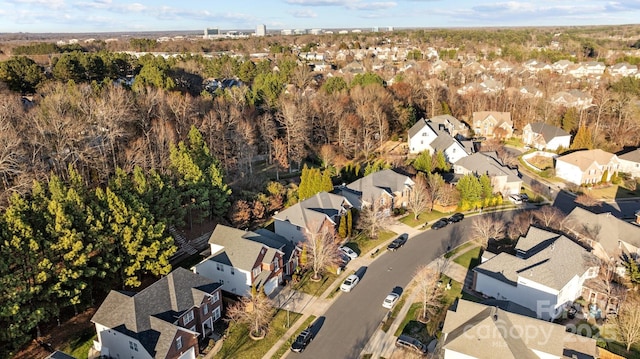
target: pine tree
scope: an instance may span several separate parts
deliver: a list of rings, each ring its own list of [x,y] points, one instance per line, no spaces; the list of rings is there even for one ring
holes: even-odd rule
[[[607,169],[606,168],[603,172],[600,182],[604,184],[605,183],[607,183],[609,179],[608,177],[609,173]]]
[[[346,217],[347,215],[347,234],[348,238],[351,238],[352,236],[353,224],[353,218],[352,209],[348,209],[347,212]]]
[[[413,162],[413,166],[416,170],[421,171],[427,173],[431,173],[433,170],[433,161],[431,153],[427,149],[418,154],[417,158]]]
[[[587,127],[583,125],[578,130],[570,147],[572,149],[593,149],[593,144],[591,130]]]
[[[338,231],[340,238],[346,238],[347,234],[347,221],[346,216],[341,216],[340,219]]]

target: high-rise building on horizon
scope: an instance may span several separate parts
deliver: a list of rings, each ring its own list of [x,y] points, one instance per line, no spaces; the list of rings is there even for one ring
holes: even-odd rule
[[[258,25],[257,24],[255,35],[258,36],[266,36],[266,25],[262,24]]]
[[[205,39],[217,36],[221,35],[220,34],[220,32],[218,28],[205,28],[204,30],[204,34],[203,38],[205,38]]]

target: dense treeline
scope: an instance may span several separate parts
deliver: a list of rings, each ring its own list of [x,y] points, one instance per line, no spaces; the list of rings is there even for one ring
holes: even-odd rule
[[[163,275],[170,269],[168,258],[176,250],[167,228],[190,226],[206,219],[226,220],[243,227],[313,193],[260,174],[255,165],[272,165],[278,177],[309,162],[323,164],[322,188],[328,188],[331,174],[335,182],[349,182],[376,169],[405,165],[405,157],[384,156],[387,140],[406,140],[407,129],[418,119],[447,113],[467,122],[474,111],[510,111],[517,131],[528,122],[542,120],[578,135],[582,147],[598,147],[612,151],[639,145],[640,125],[637,102],[640,91],[640,79],[603,77],[599,86],[548,72],[522,79],[509,74],[492,74],[508,88],[537,87],[545,94],[542,98],[528,97],[514,91],[460,95],[456,90],[485,76],[471,71],[454,59],[442,73],[431,74],[432,62],[418,60],[413,68],[402,72],[389,70],[373,71],[372,58],[361,61],[367,70],[362,74],[335,73],[330,77],[313,72],[290,53],[293,45],[283,45],[280,37],[219,42],[212,45],[243,52],[272,49],[271,60],[251,61],[248,57],[187,55],[166,58],[147,55],[138,58],[110,51],[74,51],[57,54],[45,65],[22,55],[0,62],[0,79],[7,87],[0,90],[0,189],[0,253],[0,327],[11,328],[0,335],[4,352],[28,339],[38,325],[59,316],[61,312],[85,307],[111,287],[136,287],[143,275]],[[497,201],[484,178],[465,178],[457,193],[448,193],[440,175],[428,176],[433,202],[459,202],[468,207],[489,205]],[[488,36],[481,32],[417,33],[426,42],[463,41],[464,46],[495,36],[494,41],[524,41],[525,31],[497,31]],[[570,89],[581,89],[594,97],[594,106],[585,110],[552,106],[548,99],[553,93]],[[321,40],[347,50],[379,43],[380,38],[359,34],[327,36]],[[502,55],[507,59],[567,56],[566,52],[525,52],[519,43],[501,45]],[[419,156],[414,166],[427,173],[449,170],[442,153]],[[239,78],[245,85],[203,92],[204,78]],[[460,47],[447,53],[452,59],[471,50]],[[166,46],[148,41],[132,43],[142,48]],[[296,38],[303,41],[316,47],[319,37]],[[578,50],[585,45],[576,40]]]

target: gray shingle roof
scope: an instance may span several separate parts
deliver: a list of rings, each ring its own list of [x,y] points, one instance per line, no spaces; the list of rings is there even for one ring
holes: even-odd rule
[[[464,300],[459,300],[456,309],[448,311],[444,324],[443,331],[446,335],[444,349],[468,355],[473,358],[488,359],[499,358],[530,359],[539,358],[535,351],[550,354],[557,357],[563,357],[568,348],[578,349],[581,358],[594,358],[597,352],[595,340],[567,332],[564,326],[504,311],[496,307],[490,307]]]
[[[455,163],[455,166],[459,166],[479,175],[486,174],[491,177],[494,176],[506,176],[508,182],[516,182],[520,181],[517,171],[509,168],[505,166],[499,161],[495,152],[477,152],[460,159]]]
[[[628,161],[634,162],[636,163],[640,163],[640,148],[635,148],[637,149],[624,153],[618,155],[618,158]]]
[[[567,227],[580,233],[589,233],[602,247],[607,253],[612,254],[618,250],[618,241],[623,241],[640,248],[640,227],[617,218],[609,213],[594,213],[580,207],[576,207],[570,212],[565,221]]]
[[[359,193],[361,198],[366,201],[370,202],[384,194],[394,197],[394,193],[404,191],[407,185],[411,187],[414,183],[409,177],[395,172],[389,169],[382,170],[372,173],[349,184],[346,187]]]
[[[416,122],[408,131],[408,138],[412,138],[418,133],[426,126],[429,126],[426,119],[422,118],[420,120],[416,121]]]
[[[350,208],[352,206],[345,197],[327,192],[320,192],[314,196],[296,204],[274,215],[273,218],[282,221],[287,221],[294,225],[307,229],[316,234],[326,219],[333,220],[345,207]]]
[[[219,253],[211,253],[210,260],[234,267],[242,270],[251,271],[255,266],[261,250],[267,246],[257,241],[247,239],[245,236],[257,235],[250,232],[223,225],[218,224],[213,231],[208,243],[213,243],[225,247]]]
[[[532,131],[541,135],[547,144],[554,138],[559,137],[571,135],[562,129],[555,126],[549,125],[543,122],[537,122],[535,123],[531,123],[530,126]]]
[[[514,286],[517,285],[518,277],[526,278],[556,290],[560,290],[575,276],[582,276],[589,266],[589,257],[593,255],[579,245],[562,235],[558,235],[555,239],[546,239],[538,245],[534,245],[530,250],[526,252],[524,258],[519,257],[506,253],[501,253],[476,267],[474,271],[488,276]]]
[[[138,340],[152,356],[165,357],[175,333],[179,328],[172,323],[187,310],[200,305],[206,294],[214,292],[221,284],[214,283],[209,279],[179,267],[140,292],[136,293],[115,291],[112,290],[93,316],[92,321],[121,332]],[[170,338],[168,342],[159,340],[162,338]]]

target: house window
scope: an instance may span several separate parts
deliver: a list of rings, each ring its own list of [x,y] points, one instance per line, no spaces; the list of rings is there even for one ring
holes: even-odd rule
[[[221,285],[224,285],[224,280],[220,279],[219,282]]]
[[[423,132],[422,135],[424,137],[428,136],[428,133],[427,132]]]
[[[274,269],[275,270],[277,271],[279,268],[279,258],[277,257],[275,257],[273,261]]]
[[[235,271],[234,267],[231,267],[230,269],[231,275],[235,275]]]
[[[176,340],[176,346],[177,350],[181,350],[182,348],[182,338],[180,337],[179,336]]]
[[[219,293],[217,290],[213,295],[213,302],[215,302],[219,301]]]
[[[129,340],[130,348],[131,350],[138,351],[138,348],[137,343],[130,341]]]
[[[256,277],[261,273],[261,268],[260,266],[253,268],[253,276]]]
[[[221,311],[220,306],[219,306],[215,308],[212,313],[213,317],[214,322],[215,321],[219,319],[221,315]]]
[[[183,318],[183,322],[185,325],[189,323],[194,319],[194,315],[193,310],[189,310],[191,311],[187,312]]]
[[[222,264],[218,263],[216,263],[216,267],[218,271],[224,271],[224,266]]]
[[[207,315],[209,311],[208,304],[205,303],[203,307],[203,314],[206,315]]]

